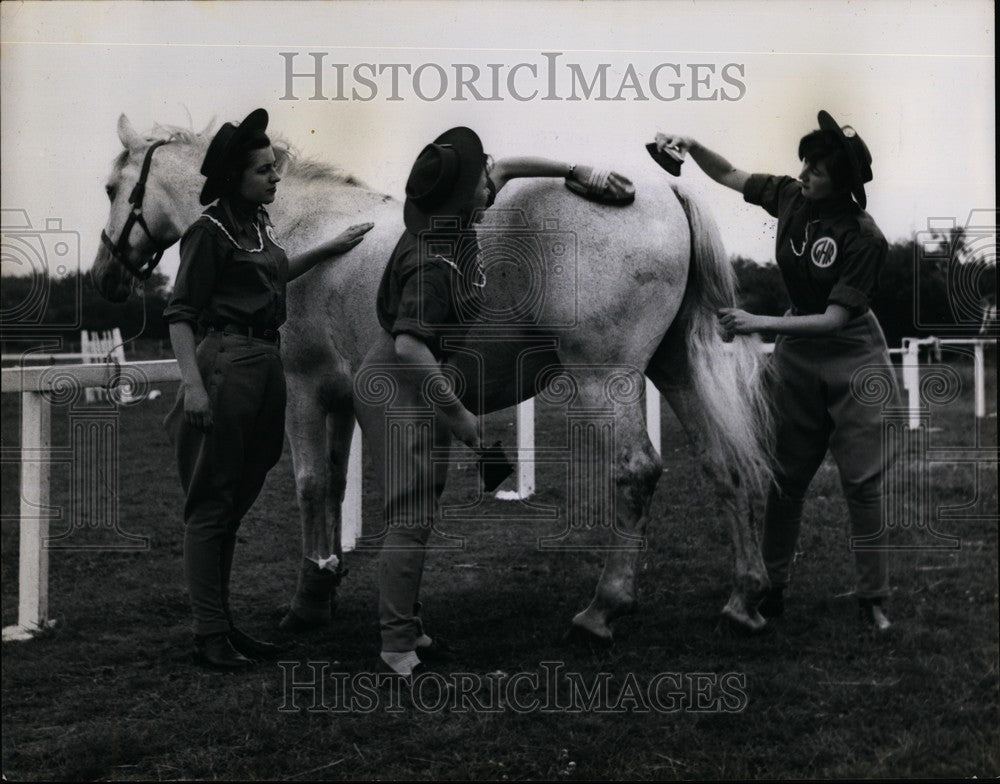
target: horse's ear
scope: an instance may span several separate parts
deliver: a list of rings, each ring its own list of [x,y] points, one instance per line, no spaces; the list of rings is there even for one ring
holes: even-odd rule
[[[127,150],[142,145],[142,140],[124,113],[119,116],[117,128],[119,138],[123,145]]]

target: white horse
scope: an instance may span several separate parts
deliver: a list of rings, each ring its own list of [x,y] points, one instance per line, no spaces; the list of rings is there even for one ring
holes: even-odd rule
[[[637,200],[627,208],[597,206],[567,192],[558,180],[523,180],[507,185],[479,228],[487,277],[485,314],[453,361],[464,380],[463,401],[480,414],[511,406],[549,386],[575,409],[613,423],[612,453],[598,466],[614,500],[614,531],[620,539],[609,551],[592,602],[572,619],[571,631],[603,642],[612,639],[611,621],[636,607],[636,564],[647,526],[651,495],[662,473],[662,461],[651,445],[642,419],[642,373],[651,379],[675,411],[715,489],[716,509],[728,519],[734,550],[734,583],[723,615],[753,631],[765,625],[755,606],[769,586],[752,523],[750,492],[766,485],[768,420],[759,355],[749,338],[738,338],[727,346],[717,332],[715,310],[734,305],[734,274],[722,251],[717,228],[700,206],[660,176],[637,184]],[[340,518],[354,417],[355,373],[378,330],[374,302],[380,275],[403,228],[401,204],[328,165],[297,159],[284,144],[274,144],[284,177],[270,212],[281,242],[292,255],[332,236],[350,224],[371,220],[375,226],[359,247],[334,262],[320,265],[290,285],[281,346],[289,387],[287,420],[303,534],[303,563],[289,618],[312,625],[327,621],[339,572],[318,567],[338,551]],[[200,165],[211,135],[161,127],[142,137],[122,115],[117,130],[124,149],[114,163],[106,188],[112,205],[92,274],[97,288],[108,300],[124,301],[140,273],[199,216]],[[135,205],[135,186],[148,159],[148,176]],[[127,219],[138,210],[146,222]]]

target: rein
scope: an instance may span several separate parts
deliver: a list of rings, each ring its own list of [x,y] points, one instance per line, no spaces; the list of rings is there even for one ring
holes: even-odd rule
[[[167,139],[152,143],[145,154],[139,178],[130,195],[129,199],[132,209],[116,244],[106,232],[102,230],[101,239],[113,258],[128,270],[133,276],[143,281],[149,278],[161,259],[164,252],[174,241],[163,243],[154,238],[143,216],[142,207],[148,175],[151,167],[153,153],[159,147],[171,141]],[[132,229],[137,222],[156,249],[155,254],[148,260],[137,265],[130,261],[126,255],[129,248],[128,239]]]

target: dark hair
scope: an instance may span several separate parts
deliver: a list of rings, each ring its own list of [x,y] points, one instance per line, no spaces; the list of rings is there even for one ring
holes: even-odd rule
[[[833,187],[837,190],[850,189],[854,183],[852,166],[848,157],[836,134],[832,131],[826,130],[815,130],[800,139],[798,150],[798,156],[801,161],[814,165],[824,163],[830,176]]]
[[[249,164],[252,152],[269,147],[271,143],[269,138],[263,130],[257,130],[250,134],[233,152],[230,158],[222,188],[224,195],[231,195],[237,191],[243,173]]]

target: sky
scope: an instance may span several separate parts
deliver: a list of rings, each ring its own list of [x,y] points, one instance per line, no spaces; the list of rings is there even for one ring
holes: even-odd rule
[[[965,223],[971,209],[995,209],[994,17],[992,4],[976,0],[848,2],[716,2],[602,2],[321,2],[75,3],[5,2],[0,5],[0,190],[6,232],[21,231],[24,214],[34,229],[56,226],[80,236],[80,268],[90,268],[108,212],[103,186],[120,146],[115,128],[121,112],[143,133],[159,122],[201,130],[212,122],[237,121],[258,105],[270,111],[272,128],[306,155],[339,164],[377,190],[402,198],[408,168],[423,145],[452,124],[475,128],[494,157],[529,154],[647,174],[651,163],[642,148],[659,131],[694,136],[744,170],[797,175],[796,141],[815,126],[819,108],[857,129],[873,153],[875,179],[868,187],[869,210],[890,241],[903,240],[932,224]],[[709,180],[689,161],[681,179],[710,204],[729,252],[765,261],[773,257],[773,220]],[[313,68],[312,52],[322,52],[323,100],[311,100],[313,79],[296,78],[287,92],[286,61],[299,73]],[[604,67],[608,88],[585,97],[572,68],[588,81]],[[471,89],[458,94],[456,67],[480,69]],[[166,254],[162,267],[171,276],[177,265],[176,248]],[[335,100],[338,65],[344,81],[343,100]],[[442,73],[447,83],[444,96],[434,101]]]

